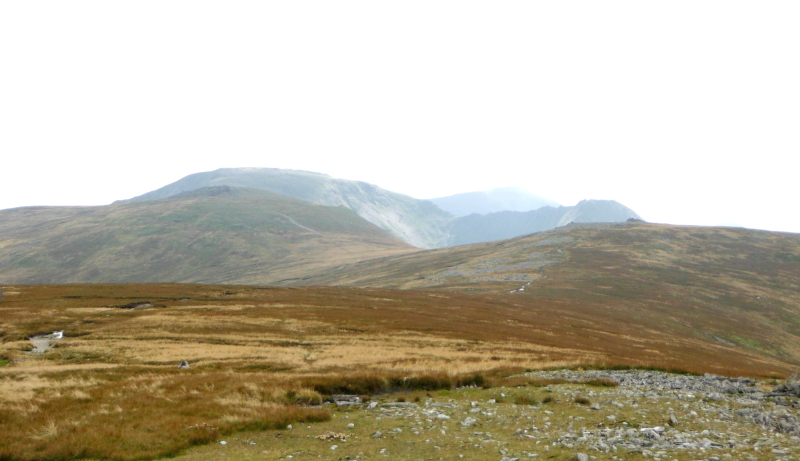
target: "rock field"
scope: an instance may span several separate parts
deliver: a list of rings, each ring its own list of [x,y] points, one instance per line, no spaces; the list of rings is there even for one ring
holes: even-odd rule
[[[531,384],[517,387],[461,388],[455,390],[382,395],[365,402],[346,396],[336,396],[341,406],[326,404],[334,413],[333,420],[273,433],[252,434],[244,443],[217,446],[213,458],[189,454],[197,459],[277,459],[325,459],[348,460],[385,459],[414,460],[447,460],[458,459],[503,461],[546,459],[587,461],[640,459],[671,460],[800,460],[800,383],[788,379],[784,384],[741,378],[732,379],[713,375],[696,376],[647,371],[581,371],[562,370],[527,373],[524,377],[553,383],[541,388]],[[607,385],[586,384],[590,379]]]

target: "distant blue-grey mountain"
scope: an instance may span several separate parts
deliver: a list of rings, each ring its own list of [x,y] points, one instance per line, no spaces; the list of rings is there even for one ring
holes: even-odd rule
[[[504,211],[517,211],[522,212],[534,210],[547,206],[558,207],[558,203],[548,199],[531,193],[524,189],[517,187],[506,187],[483,191],[462,193],[444,197],[429,199],[442,209],[457,216],[467,216],[474,213],[486,214]]]
[[[453,221],[449,229],[450,237],[448,241],[448,246],[452,246],[506,239],[556,228],[572,223],[589,223],[624,222],[630,219],[642,220],[638,214],[629,208],[613,200],[584,200],[574,206],[546,207],[526,212],[504,211],[482,215],[477,213],[467,216],[462,216]]]

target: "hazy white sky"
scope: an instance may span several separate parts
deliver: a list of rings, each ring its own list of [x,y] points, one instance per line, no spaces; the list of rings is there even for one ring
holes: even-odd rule
[[[735,223],[749,227],[800,232],[800,193],[800,1],[463,1],[147,1],[121,2],[101,1],[0,1],[0,207],[104,204],[150,191],[194,172],[237,166],[296,168],[365,181],[421,199],[513,184],[570,206],[583,198],[617,199],[649,221],[708,225]]]

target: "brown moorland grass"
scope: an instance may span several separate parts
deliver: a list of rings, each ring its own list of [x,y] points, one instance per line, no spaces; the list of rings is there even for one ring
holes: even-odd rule
[[[391,391],[448,389],[459,386],[545,386],[553,383],[517,377],[524,370],[567,366],[680,368],[697,373],[708,371],[729,375],[786,376],[791,364],[678,330],[644,313],[632,320],[625,309],[553,299],[527,299],[495,293],[466,293],[347,288],[272,288],[178,285],[65,285],[8,287],[0,306],[0,353],[10,361],[0,368],[0,458],[25,460],[78,458],[143,459],[170,455],[236,431],[280,428],[298,421],[320,421],[329,417],[325,409],[312,407],[336,392],[372,395]],[[30,335],[65,330],[65,338],[55,343],[55,348],[40,356],[27,355]],[[146,301],[153,306],[134,310],[119,307]],[[175,367],[182,359],[191,362],[189,370]]]
[[[563,323],[580,336],[591,336],[617,344],[628,327],[609,329],[608,322],[601,321],[604,313],[614,323],[623,322],[656,332],[668,332],[675,338],[700,338],[774,358],[783,362],[800,363],[800,293],[797,283],[800,278],[800,235],[744,229],[662,225],[642,223],[581,224],[502,241],[443,249],[381,259],[343,266],[304,279],[301,283],[311,285],[341,285],[434,290],[438,292],[482,292],[509,296],[519,307],[542,306],[551,315],[563,308]],[[543,330],[569,334],[547,325]],[[584,322],[584,313],[590,312],[592,323]],[[649,334],[635,334],[627,339],[640,338]],[[648,352],[643,344],[636,353]]]

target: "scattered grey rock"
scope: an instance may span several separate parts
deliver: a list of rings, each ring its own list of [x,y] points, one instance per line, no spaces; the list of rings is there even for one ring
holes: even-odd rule
[[[381,407],[390,408],[418,408],[420,407],[416,404],[411,402],[388,402],[390,403],[385,403],[381,404]]]
[[[361,403],[361,399],[359,396],[355,395],[338,394],[334,394],[332,397],[336,405],[340,407],[351,406],[357,405]]]
[[[178,368],[185,369],[191,368],[188,362],[189,361],[184,360],[179,363]]]
[[[460,423],[462,427],[470,427],[474,426],[477,422],[477,418],[468,417],[463,420]]]

